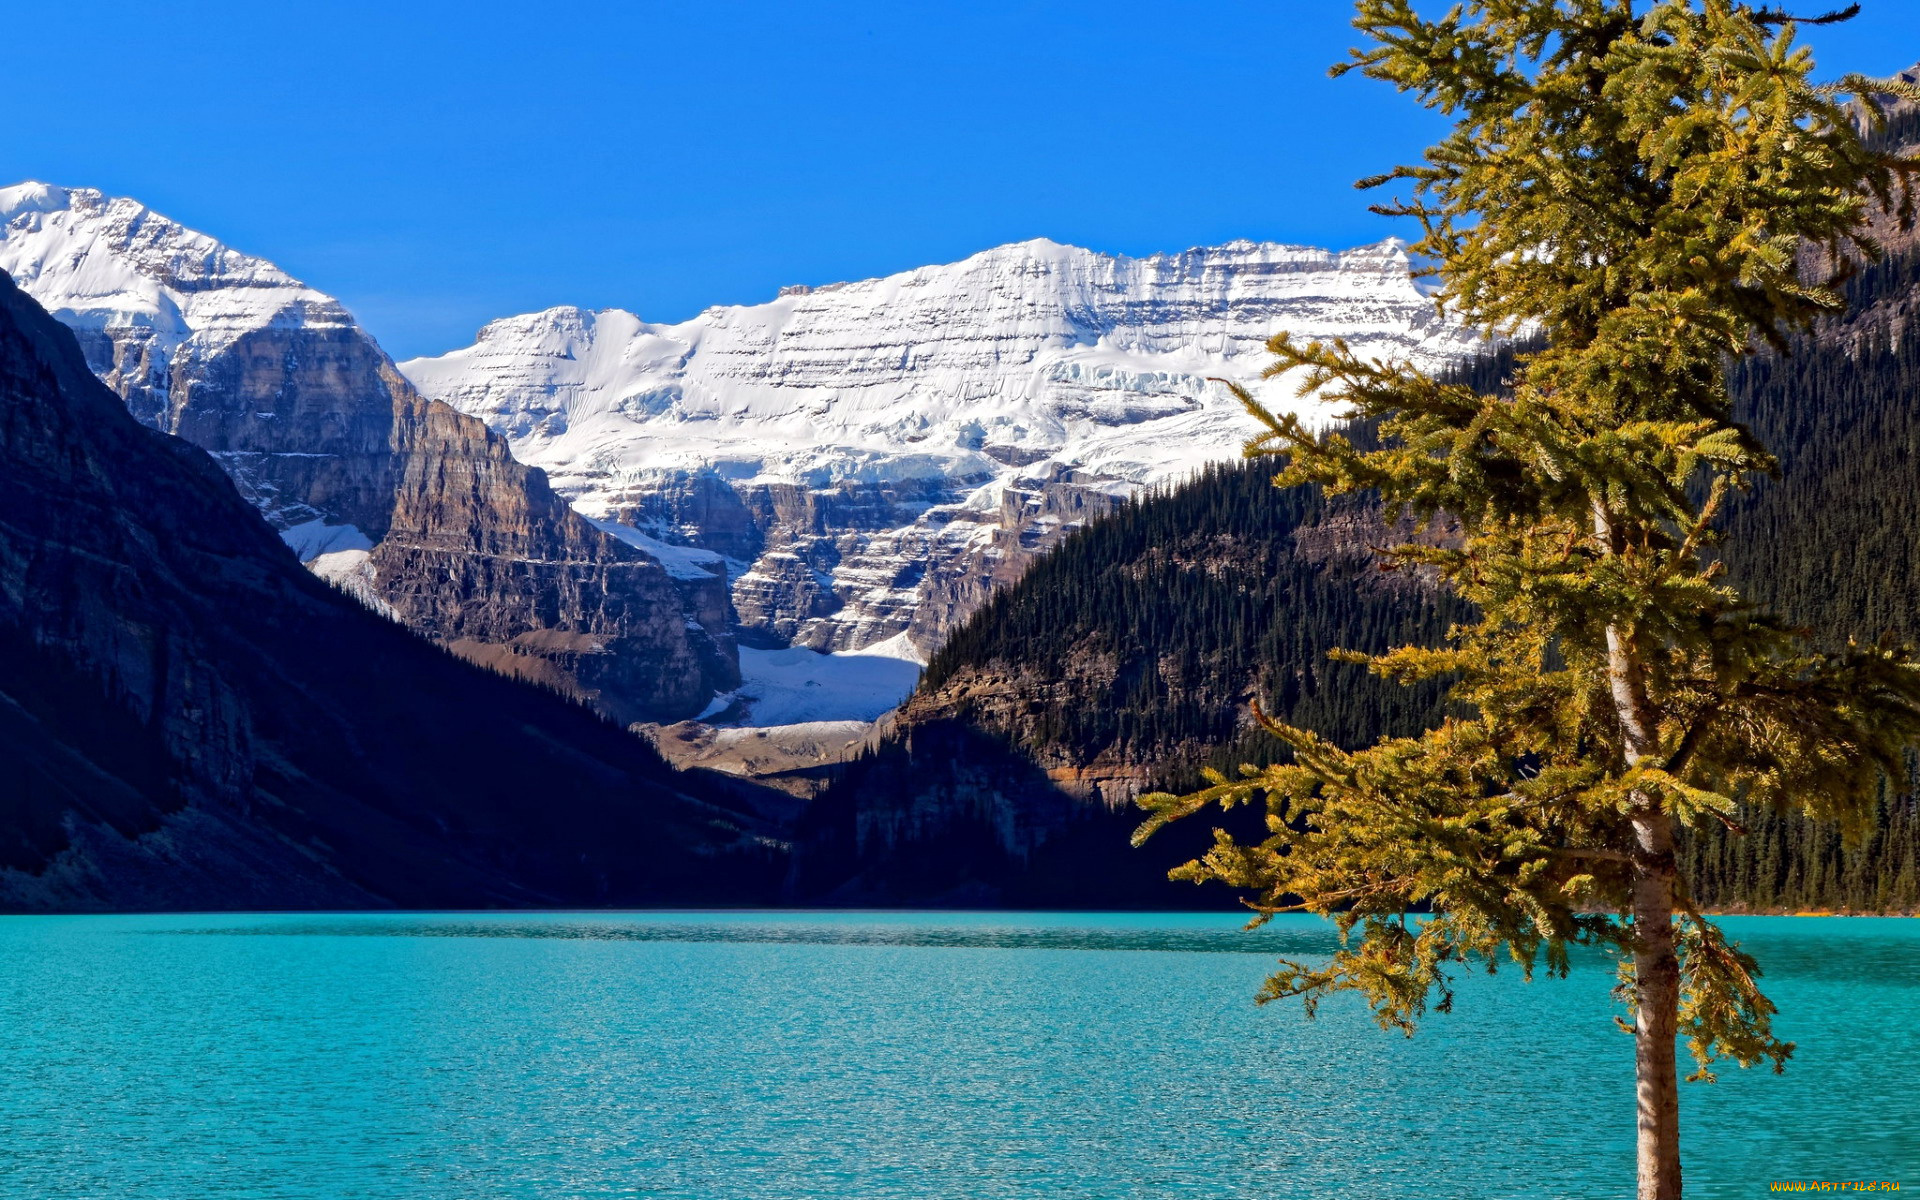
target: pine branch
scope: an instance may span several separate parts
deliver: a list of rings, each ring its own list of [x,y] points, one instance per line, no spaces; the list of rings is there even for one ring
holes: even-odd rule
[[[1843,9],[1812,17],[1792,16],[1778,8],[1754,10],[1751,18],[1755,24],[1765,27],[1778,27],[1784,25],[1826,26],[1850,21],[1859,15],[1863,6],[1857,2]]]

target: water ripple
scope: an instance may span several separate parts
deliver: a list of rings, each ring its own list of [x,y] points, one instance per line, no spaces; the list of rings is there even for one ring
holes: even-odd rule
[[[1632,1044],[1613,1027],[1609,969],[1583,958],[1569,979],[1526,984],[1513,972],[1464,978],[1453,1012],[1431,1017],[1412,1040],[1382,1033],[1352,998],[1335,998],[1309,1023],[1293,1004],[1256,1008],[1251,998],[1276,956],[1321,954],[1335,943],[1325,922],[1290,917],[1251,933],[1229,914],[455,913],[0,917],[0,1196],[56,1200],[1019,1200],[1261,1200],[1294,1195],[1353,1195],[1375,1200],[1613,1200],[1632,1180]],[[1920,922],[1731,920],[1729,926],[1765,964],[1782,1034],[1801,1046],[1784,1077],[1735,1070],[1684,1093],[1688,1200],[1745,1200],[1779,1178],[1920,1180],[1920,1127],[1910,1116],[1920,1048],[1910,1023],[1920,981]]]
[[[664,943],[1113,952],[1120,951],[1256,955],[1329,953],[1337,942],[1330,929],[1243,928],[1231,925],[1218,929],[983,926],[953,926],[910,924],[712,923],[625,921],[522,922],[517,920],[403,921],[376,918],[333,922],[292,922],[224,927],[189,926],[131,931],[146,936],[349,938],[461,938]]]

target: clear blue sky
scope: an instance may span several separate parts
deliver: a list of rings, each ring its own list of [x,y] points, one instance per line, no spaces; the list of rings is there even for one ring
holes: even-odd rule
[[[1243,236],[1343,247],[1393,233],[1349,184],[1410,157],[1438,131],[1435,121],[1384,85],[1324,73],[1353,40],[1341,0],[1179,2],[991,0],[711,0],[609,3],[201,0],[187,5],[99,0],[14,6],[7,17],[7,118],[0,126],[0,174],[127,194],[339,295],[398,358],[461,346],[486,319],[562,303],[627,307],[652,320],[680,320],[711,304],[762,301],[782,285],[874,276],[1037,235],[1119,253],[1171,250]],[[1867,0],[1867,15],[1847,28],[1810,31],[1826,71],[1892,72],[1920,60],[1920,0]]]

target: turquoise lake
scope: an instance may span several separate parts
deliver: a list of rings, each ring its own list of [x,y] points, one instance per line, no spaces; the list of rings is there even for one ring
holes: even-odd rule
[[[1248,1197],[1616,1197],[1631,1194],[1631,1042],[1613,1026],[1608,965],[1584,960],[1569,980],[1469,979],[1454,1014],[1432,1017],[1414,1039],[1381,1033],[1355,1001],[1331,1001],[1311,1023],[1291,1004],[1255,1008],[1251,998],[1275,955],[1327,953],[1330,927],[1303,917],[1248,934],[1234,915],[795,913],[791,912],[0,917],[0,1197],[127,1199],[154,1197],[477,1198],[680,1197],[716,1200]],[[1774,1179],[1920,1179],[1920,921],[1746,918],[1726,924],[1761,960],[1797,1053],[1784,1077],[1731,1067],[1684,1095],[1689,1197],[1760,1197]]]

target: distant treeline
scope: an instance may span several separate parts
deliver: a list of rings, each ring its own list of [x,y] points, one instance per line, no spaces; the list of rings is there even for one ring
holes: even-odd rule
[[[1720,557],[1755,600],[1799,623],[1828,647],[1886,637],[1920,645],[1920,343],[1911,324],[1920,309],[1920,255],[1909,251],[1867,268],[1845,288],[1857,319],[1797,342],[1792,353],[1744,359],[1734,371],[1733,384],[1745,421],[1780,460],[1781,472],[1730,506]],[[1906,789],[1883,798],[1876,828],[1864,846],[1848,848],[1834,830],[1768,813],[1745,815],[1745,837],[1717,831],[1691,839],[1685,851],[1700,902],[1717,906],[1799,910],[1920,911],[1920,818],[1915,799],[1920,776],[1911,776]],[[1907,113],[1908,139],[1920,136],[1920,113]]]
[[[1680,862],[1699,906],[1716,909],[1770,911],[1920,912],[1920,816],[1911,787],[1902,795],[1883,797],[1873,829],[1863,846],[1847,846],[1837,829],[1770,812],[1742,814],[1744,833],[1738,837],[1721,830],[1684,839]]]

